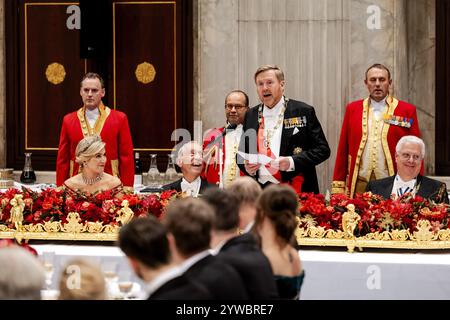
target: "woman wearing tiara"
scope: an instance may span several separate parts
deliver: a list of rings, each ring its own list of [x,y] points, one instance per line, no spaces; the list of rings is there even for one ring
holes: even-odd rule
[[[76,175],[68,179],[64,183],[65,190],[76,192],[80,192],[86,194],[96,194],[107,190],[111,191],[114,195],[122,191],[123,185],[119,178],[116,177],[104,172],[106,160],[105,149],[105,144],[98,135],[94,135],[86,137],[79,142],[76,148],[75,153],[76,157],[75,161],[80,165],[80,172]]]

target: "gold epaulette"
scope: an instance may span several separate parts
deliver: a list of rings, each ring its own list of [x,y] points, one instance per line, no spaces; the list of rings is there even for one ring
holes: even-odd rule
[[[345,194],[345,181],[333,181],[331,187],[331,194]]]

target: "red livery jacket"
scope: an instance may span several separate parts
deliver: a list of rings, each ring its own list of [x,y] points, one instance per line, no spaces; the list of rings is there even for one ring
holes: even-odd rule
[[[332,193],[344,193],[352,197],[354,196],[355,188],[358,175],[360,168],[362,155],[368,139],[369,97],[364,100],[355,101],[347,105],[341,132],[335,164],[332,186]],[[420,131],[417,119],[416,108],[411,104],[401,101],[389,96],[386,100],[389,107],[384,121],[385,125],[382,132],[382,149],[385,156],[389,175],[394,175],[396,171],[395,154],[396,145],[400,138],[407,135],[412,135],[420,137]],[[423,173],[423,165],[421,170]]]
[[[85,108],[83,107],[76,111],[68,114],[64,117],[60,136],[59,147],[56,166],[56,182],[58,186],[63,184],[65,180],[74,175],[78,174],[79,165],[75,161],[75,149],[80,140],[89,135],[94,134],[99,134],[105,144],[105,148],[107,161],[105,167],[105,172],[111,174],[120,178],[124,186],[133,187],[134,179],[134,161],[132,140],[127,117],[123,112],[112,110],[102,104],[99,107],[100,114],[92,130],[85,117]]]

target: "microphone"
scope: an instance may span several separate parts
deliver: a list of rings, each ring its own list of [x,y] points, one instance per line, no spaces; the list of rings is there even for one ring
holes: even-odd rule
[[[236,129],[237,125],[238,124],[229,124],[224,130],[223,132],[216,137],[209,143],[205,149],[207,149],[213,145],[221,139],[230,131]]]

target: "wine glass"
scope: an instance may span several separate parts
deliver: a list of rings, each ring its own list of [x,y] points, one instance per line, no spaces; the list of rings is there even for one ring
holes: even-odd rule
[[[45,280],[46,290],[50,290],[51,289],[52,279],[54,272],[54,270],[55,252],[51,251],[46,251],[42,253],[42,258],[45,274]]]
[[[123,298],[126,300],[129,299],[131,293],[133,288],[134,282],[133,284],[131,273],[127,271],[120,273],[118,285],[119,291],[123,294]]]
[[[118,267],[118,263],[113,261],[102,261],[101,266],[107,287],[108,295],[112,294],[114,288],[114,284],[117,283],[118,279],[118,272],[117,274]]]

